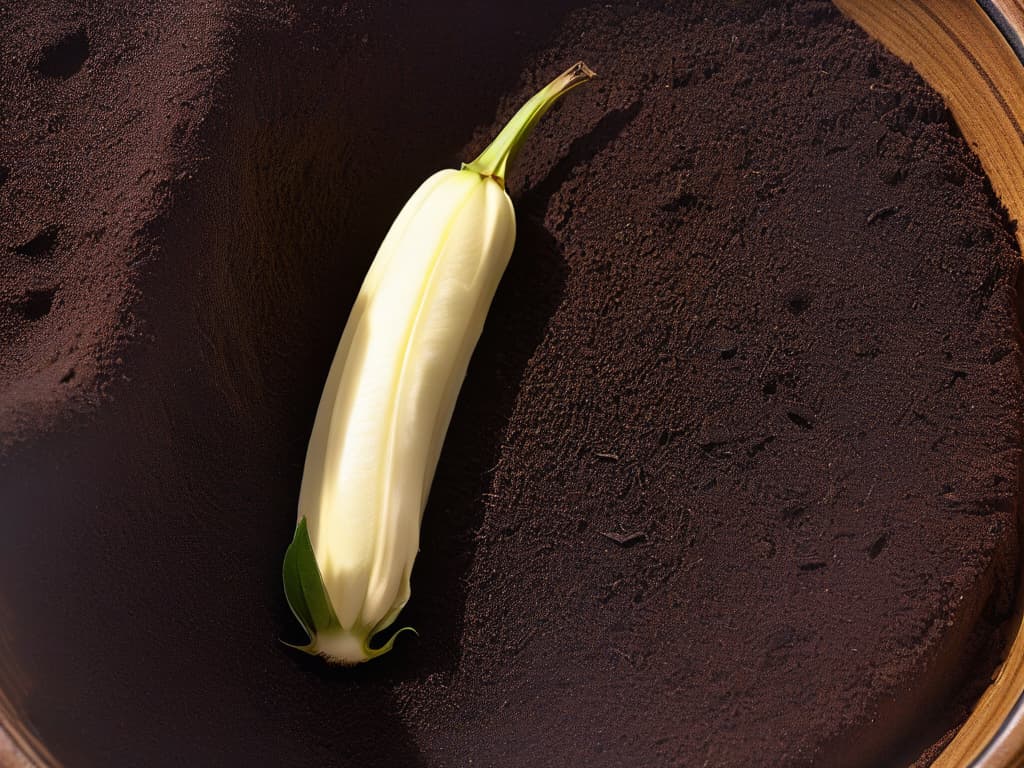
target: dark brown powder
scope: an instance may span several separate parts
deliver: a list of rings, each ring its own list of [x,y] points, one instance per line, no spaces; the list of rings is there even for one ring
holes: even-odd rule
[[[270,1],[257,12],[207,2],[180,16],[143,3],[124,13],[38,12],[0,17],[21,57],[2,64],[0,261],[0,511],[0,650],[0,682],[44,741],[69,765],[765,765],[906,765],[957,724],[997,661],[1015,578],[1021,431],[1015,252],[1008,225],[941,102],[921,81],[823,3],[598,4],[582,10],[536,1],[511,22],[474,3],[304,7]],[[397,208],[428,172],[473,156],[529,93],[579,57],[600,74],[547,116],[511,175],[520,239],[471,368],[437,474],[405,622],[422,632],[382,660],[353,671],[335,671],[283,649],[275,637],[292,629],[279,584],[280,558],[290,536],[305,444],[327,365],[362,275]]]

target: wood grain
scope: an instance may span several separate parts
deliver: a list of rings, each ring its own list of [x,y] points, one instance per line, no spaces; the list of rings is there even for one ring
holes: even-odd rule
[[[0,764],[7,768],[32,768],[32,764],[22,751],[15,745],[13,741],[4,729],[0,727]]]
[[[838,7],[893,53],[912,65],[945,99],[964,136],[975,151],[1011,218],[1024,223],[1024,68],[1004,34],[1020,38],[1024,30],[1024,0],[988,0],[987,9],[1000,21],[998,27],[979,3],[960,0],[835,0]],[[1013,641],[1004,665],[964,726],[932,766],[936,768],[1006,768],[1024,765],[1024,632],[1022,628],[1022,606],[1017,607]],[[1024,250],[1024,225],[1017,230],[1018,241]]]
[[[20,714],[21,710],[18,705],[28,691],[27,680],[20,674],[12,652],[7,629],[11,623],[4,605],[0,605],[0,768],[51,768],[57,764],[46,748],[35,735]]]
[[[11,706],[2,689],[0,689],[0,767],[5,768],[50,768],[58,765],[47,750],[32,733],[28,732],[24,724],[17,716],[15,708]]]

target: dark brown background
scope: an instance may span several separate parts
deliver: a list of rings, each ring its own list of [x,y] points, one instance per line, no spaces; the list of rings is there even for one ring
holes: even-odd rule
[[[1016,561],[1013,501],[1019,490],[1019,360],[1013,302],[1018,257],[985,183],[936,96],[823,3],[598,5],[568,13],[562,4],[528,3],[504,16],[476,4],[264,5],[256,11],[211,1],[180,10],[142,2],[89,11],[44,3],[30,13],[5,3],[0,21],[12,55],[3,63],[0,198],[0,511],[0,681],[54,754],[71,765],[663,765],[836,764],[916,752],[950,726],[994,664]],[[548,116],[511,176],[520,240],[468,377],[434,487],[406,620],[422,632],[385,659],[351,672],[288,653],[276,638],[293,630],[279,585],[280,559],[291,532],[303,453],[326,368],[361,277],[397,209],[428,173],[472,156],[527,95],[579,57],[601,74]]]

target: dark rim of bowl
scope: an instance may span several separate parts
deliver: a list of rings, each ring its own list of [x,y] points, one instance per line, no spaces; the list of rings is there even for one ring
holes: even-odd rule
[[[976,757],[969,764],[968,768],[979,768],[998,751],[1003,741],[1020,725],[1024,716],[1024,691],[1022,691],[999,727]],[[997,0],[976,0],[977,3],[997,28],[1024,68],[1024,42],[1019,31],[1003,12]]]

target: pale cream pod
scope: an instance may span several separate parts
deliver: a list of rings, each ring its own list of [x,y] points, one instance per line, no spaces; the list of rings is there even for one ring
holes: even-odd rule
[[[527,102],[483,153],[460,170],[442,170],[425,181],[404,206],[384,240],[357,296],[328,375],[308,448],[300,493],[296,534],[285,556],[283,575],[287,600],[311,641],[300,649],[342,664],[356,664],[391,650],[394,635],[380,648],[370,646],[374,635],[392,624],[410,597],[410,578],[419,543],[420,523],[441,449],[461,385],[498,284],[511,255],[515,238],[515,214],[504,183],[507,166],[532,127],[561,95],[594,76],[582,61],[566,71]]]

